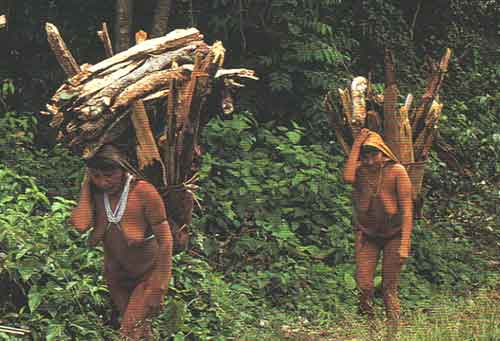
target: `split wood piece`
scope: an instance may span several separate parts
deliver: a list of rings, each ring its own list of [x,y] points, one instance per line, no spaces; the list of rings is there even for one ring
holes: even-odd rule
[[[176,157],[175,149],[177,133],[176,128],[176,115],[178,99],[177,84],[176,79],[172,78],[170,81],[168,101],[167,104],[165,134],[166,140],[163,159],[167,168],[167,185],[172,187],[176,182],[175,174],[176,162]]]
[[[384,141],[401,161],[401,152],[402,148],[400,135],[404,132],[397,107],[398,88],[396,83],[395,68],[392,52],[385,48],[384,58],[385,72],[385,83],[383,109],[383,123]],[[409,146],[405,146],[403,148],[405,149]]]
[[[201,109],[204,105],[209,85],[209,77],[208,73],[201,71],[195,71],[192,75],[194,86],[194,91],[190,103],[190,109],[188,114],[188,118],[182,128],[182,148],[183,152],[180,156],[179,162],[180,166],[180,173],[179,175],[181,179],[185,179],[190,171],[194,156],[194,149],[198,139],[199,126]]]
[[[66,73],[69,78],[75,75],[80,71],[80,67],[67,47],[58,30],[56,26],[50,23],[46,23],[45,27],[46,29],[48,41],[60,65]]]
[[[367,79],[359,76],[354,78],[351,84],[352,111],[352,118],[351,123],[353,131],[353,138],[356,138],[361,129],[365,126],[366,114],[366,101]]]
[[[192,100],[195,90],[196,82],[196,78],[192,75],[196,75],[196,71],[200,69],[200,66],[202,62],[202,57],[200,53],[195,53],[195,62],[191,76],[188,82],[182,87],[178,93],[181,96],[180,101],[180,105],[176,113],[177,119],[176,124],[177,130],[182,130],[182,128],[187,119],[191,109],[191,104]],[[177,146],[177,152],[179,156],[183,152],[178,148],[182,148],[182,144]]]
[[[101,30],[97,32],[97,34],[99,38],[102,42],[105,50],[105,54],[107,58],[111,58],[114,54],[109,34],[106,21],[102,23],[102,28]]]
[[[148,95],[142,99],[144,103],[150,102],[151,101],[156,100],[160,98],[167,97],[170,93],[169,89],[162,89]]]
[[[255,75],[255,71],[241,68],[242,69],[219,69],[216,74],[214,78],[217,79],[224,79],[224,81],[229,81],[229,83],[225,82],[226,86],[237,88],[244,87],[245,85],[240,83],[233,80],[233,78],[239,78],[246,79],[259,80],[259,78]],[[143,101],[146,102],[158,99],[164,97],[168,96],[169,92],[168,88],[161,89],[156,91],[149,94],[142,98]],[[180,71],[175,75],[180,75],[183,79],[187,79],[185,73],[186,71],[192,72],[193,68],[193,64],[184,64],[180,66]]]
[[[139,100],[133,105],[131,119],[137,140],[136,151],[139,168],[141,170],[148,166],[152,166],[155,160],[161,164],[162,162],[155,139],[151,130],[149,120],[143,101]]]
[[[136,151],[139,169],[142,170],[147,166],[153,165],[154,161],[162,162],[150,125],[149,119],[143,102],[140,100],[136,100],[132,107],[131,119],[137,140]],[[147,33],[143,31],[138,31],[135,36],[136,43],[139,44],[147,39]],[[140,83],[140,80],[136,83],[134,84]]]
[[[346,118],[348,124],[351,129],[352,129],[351,125],[352,119],[352,103],[349,90],[347,89],[338,89],[338,90],[340,97],[343,110],[343,113]]]
[[[410,123],[409,121],[408,114],[410,108],[414,97],[410,94],[408,94],[404,105],[400,108],[399,115],[400,126],[399,137],[399,156],[400,161],[406,164],[415,162],[414,148],[413,145],[413,136]]]
[[[379,133],[381,133],[382,129],[382,121],[380,116],[377,112],[373,110],[369,110],[368,112],[367,110],[366,123],[366,128],[367,128],[372,131]]]
[[[451,57],[452,50],[449,48],[447,48],[439,64],[433,66],[433,70],[430,75],[427,84],[425,93],[423,94],[419,105],[411,117],[411,121],[414,137],[418,136],[420,132],[423,125],[420,121],[425,120],[425,113],[428,106],[433,100],[437,96],[445,75],[447,71],[449,62]]]
[[[193,28],[187,29],[177,29],[162,37],[147,40],[124,51],[119,53],[92,66],[89,71],[93,73],[96,73],[106,69],[114,65],[130,59],[139,59],[151,54],[161,54],[168,51],[177,49],[189,44],[202,44],[203,37],[197,29]]]
[[[259,80],[259,78],[255,75],[255,71],[247,69],[241,68],[237,69],[218,69],[214,77],[214,78],[218,79],[219,78],[232,78],[237,77],[242,78],[246,78],[254,80]]]
[[[6,27],[7,23],[7,19],[5,15],[0,15],[0,29],[4,29],[2,28]]]
[[[417,138],[414,145],[414,149],[415,157],[417,161],[423,160],[428,156],[423,154],[424,150],[427,153],[431,146],[437,129],[437,125],[441,111],[442,111],[443,105],[436,101],[433,101],[429,113],[426,118],[425,126],[420,133]]]
[[[124,77],[106,87],[87,101],[85,105],[88,111],[83,113],[87,119],[92,119],[101,115],[110,115],[111,113],[107,110],[114,100],[116,96],[120,93],[127,87],[143,78],[150,73],[169,68],[169,67],[173,60],[180,57],[188,57],[196,47],[195,45],[188,45],[188,46],[156,56],[152,56],[139,67]],[[147,44],[146,40],[143,44]]]
[[[212,92],[213,84],[213,80],[218,70],[223,64],[225,56],[225,49],[221,41],[216,41],[212,46],[204,59],[199,63],[195,63],[191,77],[196,79],[193,94],[194,98],[190,99],[190,107],[188,111],[187,123],[182,127],[182,147],[185,153],[181,154],[180,166],[183,173],[179,174],[182,178],[186,178],[191,169],[191,167],[194,157],[195,148],[198,144],[200,128],[201,110],[205,103],[208,95]]]

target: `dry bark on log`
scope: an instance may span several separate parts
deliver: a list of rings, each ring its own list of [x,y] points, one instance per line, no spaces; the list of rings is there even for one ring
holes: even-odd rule
[[[114,112],[119,111],[128,106],[139,98],[147,97],[144,95],[154,93],[159,89],[165,89],[169,84],[171,78],[182,79],[187,79],[180,71],[168,69],[169,70],[163,70],[151,73],[143,78],[132,84],[126,88],[117,96],[115,101],[110,110]]]
[[[50,23],[46,23],[46,30],[49,44],[55,55],[59,63],[65,72],[69,77],[76,75],[80,70],[80,68],[70,51],[68,49],[57,28],[57,27]]]
[[[147,40],[126,50],[115,55],[111,58],[106,59],[90,68],[89,71],[93,73],[97,73],[114,65],[123,62],[127,60],[144,58],[145,56],[153,54],[162,54],[167,51],[178,49],[190,44],[196,45],[196,42],[201,45],[203,37],[197,29],[193,28],[181,29],[175,30],[162,37]]]

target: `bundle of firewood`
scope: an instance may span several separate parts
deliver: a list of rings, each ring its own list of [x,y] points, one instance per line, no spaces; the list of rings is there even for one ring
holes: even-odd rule
[[[332,92],[328,93],[325,99],[325,106],[330,115],[331,122],[337,139],[346,154],[350,152],[350,146],[361,129],[365,127],[382,135],[384,140],[403,164],[407,167],[414,186],[414,198],[419,193],[423,175],[423,166],[437,133],[438,122],[443,106],[439,99],[439,91],[451,57],[451,50],[447,49],[440,62],[431,64],[431,72],[427,82],[427,87],[418,104],[413,105],[413,94],[408,94],[405,100],[399,103],[400,96],[397,85],[393,57],[389,50],[385,50],[385,85],[383,93],[375,93],[371,81],[363,77],[357,77],[353,79],[350,89],[338,89],[342,112],[336,112]]]
[[[51,126],[58,130],[58,139],[75,153],[85,159],[90,158],[105,144],[125,139],[136,147],[134,158],[140,170],[146,170],[145,174],[164,196],[169,216],[173,220],[179,231],[186,231],[191,221],[191,213],[193,206],[193,160],[197,149],[197,142],[200,130],[207,120],[206,100],[217,91],[234,90],[244,85],[239,83],[242,79],[258,79],[251,69],[222,69],[225,51],[221,41],[209,46],[196,28],[175,30],[164,36],[148,40],[145,32],[141,31],[136,34],[136,45],[114,56],[106,26],[98,34],[104,44],[108,58],[94,65],[78,65],[69,51],[55,26],[47,23],[48,40],[61,66],[70,78],[58,89],[47,105],[46,114],[51,116]],[[159,105],[154,106],[161,115],[159,126],[152,126],[145,104],[150,101]],[[233,110],[232,103],[227,103],[220,108],[227,114]]]

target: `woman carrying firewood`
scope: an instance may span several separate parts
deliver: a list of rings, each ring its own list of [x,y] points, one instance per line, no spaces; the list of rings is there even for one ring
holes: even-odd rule
[[[171,278],[172,264],[172,238],[163,200],[153,185],[132,175],[133,169],[118,149],[111,145],[105,145],[94,156],[86,161],[87,169],[78,204],[72,211],[71,222],[79,232],[84,232],[91,226],[95,227],[89,239],[91,246],[103,241],[104,251],[104,274],[113,301],[122,316],[120,332],[127,340],[152,340],[152,335],[150,318],[159,312]]]
[[[399,274],[403,265],[409,254],[410,248],[410,238],[412,230],[412,190],[411,183],[406,170],[380,136],[376,133],[364,128],[360,132],[355,139],[343,172],[343,177],[345,182],[353,185],[353,225],[356,235],[355,249],[356,267],[356,279],[360,295],[360,311],[373,318],[373,311],[372,300],[374,292],[373,278],[380,253],[383,250],[383,295],[387,316],[392,326],[397,326],[400,310],[398,295]]]

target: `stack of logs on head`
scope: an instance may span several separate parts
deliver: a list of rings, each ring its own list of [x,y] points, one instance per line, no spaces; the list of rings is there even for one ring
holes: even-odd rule
[[[78,65],[53,24],[46,24],[48,40],[59,62],[69,77],[53,96],[47,105],[46,114],[51,116],[51,126],[58,130],[58,139],[75,153],[85,159],[91,158],[103,145],[111,143],[120,147],[149,181],[155,185],[164,198],[177,249],[186,247],[188,239],[188,227],[191,222],[195,191],[193,161],[199,151],[198,140],[201,128],[207,123],[210,112],[206,104],[207,100],[216,95],[223,101],[221,110],[227,114],[232,111],[231,101],[227,98],[235,89],[244,86],[237,82],[243,79],[257,79],[252,70],[244,69],[222,69],[225,50],[221,42],[216,42],[212,45],[206,44],[198,30],[194,28],[175,30],[164,36],[148,40],[146,33],[141,31],[136,34],[136,46],[114,55],[105,23],[98,34],[104,44],[108,58],[94,65]]]
[[[332,93],[327,94],[325,101],[326,108],[329,113],[336,137],[347,155],[350,150],[350,146],[358,133],[364,127],[381,134],[387,144],[406,167],[412,181],[413,189],[413,197],[415,201],[421,190],[424,166],[437,132],[438,122],[443,106],[439,99],[439,91],[451,57],[451,50],[447,48],[440,62],[433,64],[426,88],[418,103],[414,104],[413,95],[408,94],[400,106],[399,101],[400,96],[397,85],[395,71],[395,66],[392,54],[389,50],[385,50],[384,60],[385,64],[385,86],[383,94],[376,94],[372,88],[371,84],[365,77],[357,77],[353,79],[350,89],[338,89],[343,113],[336,112]]]

